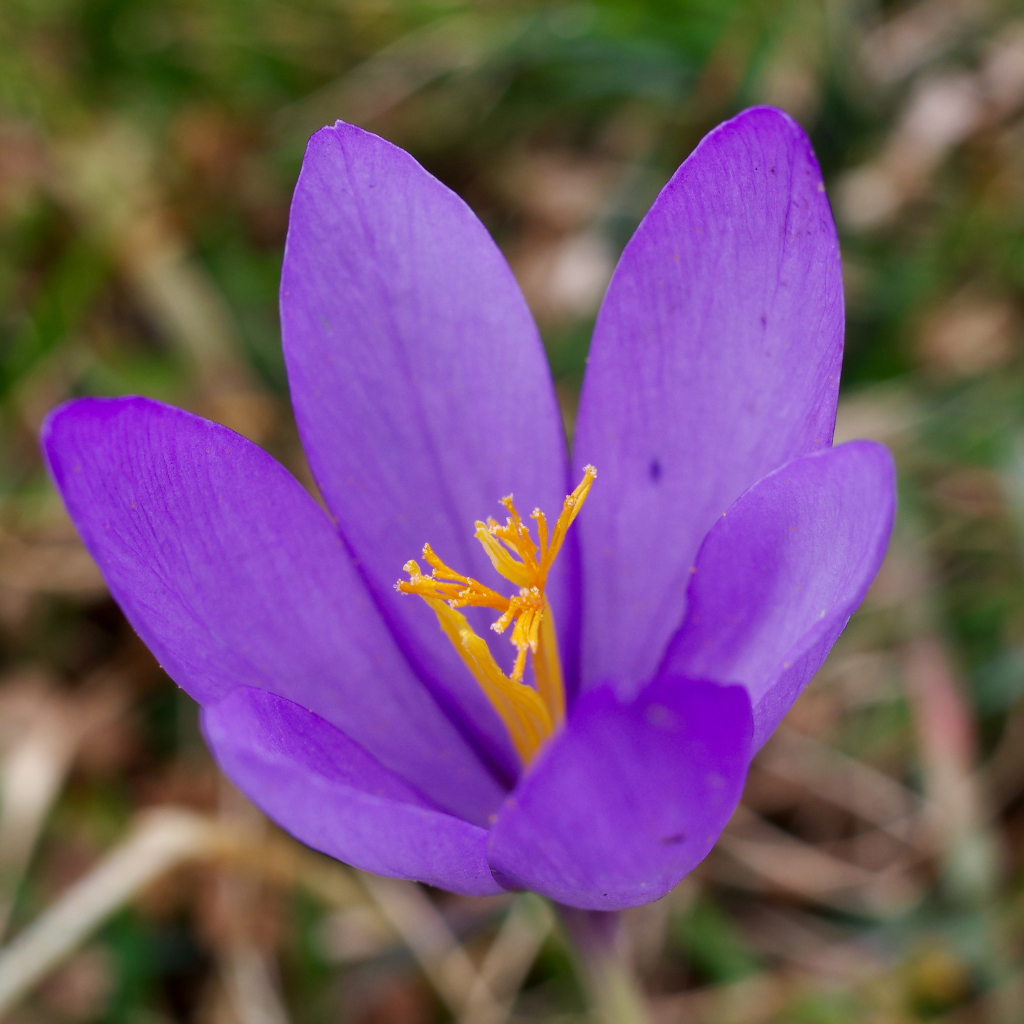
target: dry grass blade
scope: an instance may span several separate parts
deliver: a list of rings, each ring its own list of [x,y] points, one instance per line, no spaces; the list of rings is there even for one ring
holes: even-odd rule
[[[862,59],[870,76],[879,84],[889,87],[906,78],[935,57],[957,44],[967,30],[990,14],[992,5],[985,0],[927,0],[900,8],[899,12],[874,29],[863,41]]]
[[[1024,46],[1020,23],[1011,23],[1006,32],[988,50],[977,71],[928,72],[915,79],[896,125],[881,153],[871,162],[848,173],[839,183],[837,198],[840,212],[851,227],[870,230],[892,220],[904,205],[927,194],[934,172],[953,150],[981,131],[993,129],[1015,115],[1024,99],[1024,75],[1020,71]],[[940,6],[934,2],[914,8],[919,11]]]
[[[231,1011],[240,1024],[288,1024],[289,1017],[280,986],[276,950],[260,925],[261,908],[264,902],[262,881],[251,874],[242,875],[226,867],[219,871],[212,910],[215,923],[210,929],[221,979]],[[226,833],[246,838],[253,846],[262,846],[269,827],[267,820],[223,775],[220,779],[219,823]]]
[[[652,1006],[655,1024],[760,1024],[776,1019],[789,1000],[791,986],[778,976],[770,974],[754,976],[732,984],[698,989],[684,994],[656,999]]]
[[[173,810],[160,810],[143,815],[130,836],[54,905],[0,952],[0,1014],[4,1013],[111,914],[142,888],[182,860],[211,852],[216,846],[217,832],[205,819],[192,813]]]
[[[783,831],[741,805],[734,814],[729,827],[719,841],[719,847],[765,883],[799,895],[812,902],[842,910],[885,916],[903,912],[918,897],[917,886],[904,874],[904,863],[894,862],[883,871],[870,871],[835,857]]]
[[[904,843],[917,847],[924,852],[931,852],[932,845],[920,824],[925,808],[920,797],[889,776],[863,763],[783,725],[759,755],[757,762],[759,768],[799,785],[807,791],[848,811]]]
[[[396,40],[350,70],[339,79],[324,86],[299,102],[278,112],[274,126],[281,135],[303,138],[340,117],[362,126],[382,117],[399,104],[446,74],[469,71],[480,66],[499,42],[515,36],[520,27],[516,18],[495,17],[473,12],[449,17],[435,24],[414,30]]]
[[[466,999],[465,1008],[459,1019],[459,1024],[504,1024],[511,1014],[516,996],[554,923],[550,909],[540,898],[527,894],[516,899],[482,963],[477,978]]]
[[[470,994],[476,990],[475,1001],[480,1019],[501,1019],[502,1008],[494,998],[487,983],[479,977],[473,962],[435,906],[415,884],[361,873],[360,880],[384,916],[403,940],[433,986],[453,1015],[459,1017],[468,1005]]]
[[[238,944],[221,957],[220,972],[232,1009],[242,1024],[289,1024],[289,1017],[270,968],[262,951],[252,944]]]
[[[93,679],[79,695],[66,695],[55,690],[48,679],[31,676],[9,684],[0,703],[3,726],[0,732],[0,801],[0,938],[5,932],[17,892],[51,808],[60,791],[83,740],[93,731],[121,713],[127,697],[112,679]]]
[[[218,860],[277,885],[303,888],[334,906],[347,907],[366,900],[345,866],[327,861],[275,832],[256,842],[249,831],[237,829],[195,812],[174,808],[163,808],[141,813],[130,835],[51,907],[0,951],[0,1012],[1,1016],[112,914],[165,872],[188,860],[207,858]],[[252,964],[240,963],[242,974],[235,973],[234,981],[252,982]],[[466,958],[470,975],[475,972]],[[250,983],[249,995],[256,991]]]

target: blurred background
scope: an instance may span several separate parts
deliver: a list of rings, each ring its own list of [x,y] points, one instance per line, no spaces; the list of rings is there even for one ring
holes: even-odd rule
[[[581,1021],[584,1007],[567,952],[543,903],[529,896],[470,901],[353,873],[281,836],[219,777],[197,732],[196,713],[128,628],[71,527],[41,465],[35,439],[44,412],[70,395],[142,393],[188,407],[245,433],[308,479],[289,410],[275,300],[290,195],[308,134],[342,117],[399,143],[470,202],[506,252],[541,326],[570,432],[593,319],[617,255],[661,185],[707,130],[750,103],[779,104],[808,129],[822,164],[843,242],[849,330],[838,436],[880,438],[894,450],[900,470],[901,513],[885,569],[827,663],[754,766],[742,806],[711,857],[668,898],[628,915],[631,953],[660,1023],[1024,1022],[1024,8],[997,0],[604,0],[552,3],[500,0],[2,0],[0,7],[0,930],[0,1018],[19,1024],[405,1024]]]

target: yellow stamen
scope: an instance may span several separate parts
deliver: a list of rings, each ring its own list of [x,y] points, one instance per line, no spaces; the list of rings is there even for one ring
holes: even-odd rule
[[[422,555],[432,569],[429,577],[422,574],[416,561],[410,561],[403,567],[410,577],[395,584],[398,591],[421,596],[436,614],[441,627],[505,723],[520,758],[527,765],[545,741],[565,719],[565,692],[552,609],[545,595],[548,574],[595,479],[597,470],[587,465],[581,482],[565,501],[552,531],[539,508],[530,513],[537,526],[537,544],[509,496],[500,500],[509,515],[504,526],[492,519],[475,524],[475,535],[498,573],[519,587],[519,593],[509,598],[447,566],[426,543]],[[517,652],[512,672],[507,677],[496,663],[485,641],[474,632],[457,608],[485,606],[501,613],[490,628],[500,634],[512,626],[510,640]],[[528,654],[531,658],[536,689],[523,682]]]

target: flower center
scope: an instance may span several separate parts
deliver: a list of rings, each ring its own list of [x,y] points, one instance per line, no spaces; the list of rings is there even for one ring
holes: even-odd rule
[[[524,764],[528,764],[544,742],[565,719],[565,692],[552,610],[544,594],[549,572],[564,543],[567,531],[579,512],[597,474],[593,466],[586,466],[581,484],[567,497],[552,531],[543,512],[536,508],[530,516],[536,523],[538,542],[534,542],[529,529],[515,508],[511,495],[500,500],[509,515],[504,526],[491,518],[475,524],[475,534],[499,574],[519,587],[519,593],[509,598],[473,579],[452,570],[437,556],[427,543],[421,553],[432,569],[430,576],[423,575],[417,562],[411,560],[402,567],[411,577],[395,584],[398,592],[421,596],[437,615],[439,624],[506,725],[514,745]],[[484,639],[474,632],[459,607],[487,607],[501,613],[490,629],[502,634],[511,624],[510,641],[518,652],[510,676],[502,672]],[[531,659],[535,688],[523,681],[528,655]]]

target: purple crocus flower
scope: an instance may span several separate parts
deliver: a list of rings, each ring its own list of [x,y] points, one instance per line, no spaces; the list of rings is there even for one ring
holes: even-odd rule
[[[895,510],[893,468],[886,449],[865,441],[831,447],[844,339],[840,252],[819,169],[804,133],[785,113],[758,107],[712,131],[664,188],[624,252],[597,319],[570,461],[541,341],[512,273],[485,229],[464,203],[401,150],[347,123],[323,129],[311,139],[294,196],[280,292],[284,346],[298,429],[329,514],[269,454],[222,426],[144,398],[80,399],[54,411],[42,433],[48,465],[75,522],[122,609],[169,674],[202,705],[205,736],[223,771],[279,824],[309,845],[363,869],[476,895],[528,888],[574,908],[612,910],[659,899],[708,853],[739,800],[749,762],[825,658],[879,567]],[[507,494],[507,522],[481,521]],[[410,561],[425,545],[430,576]]]

